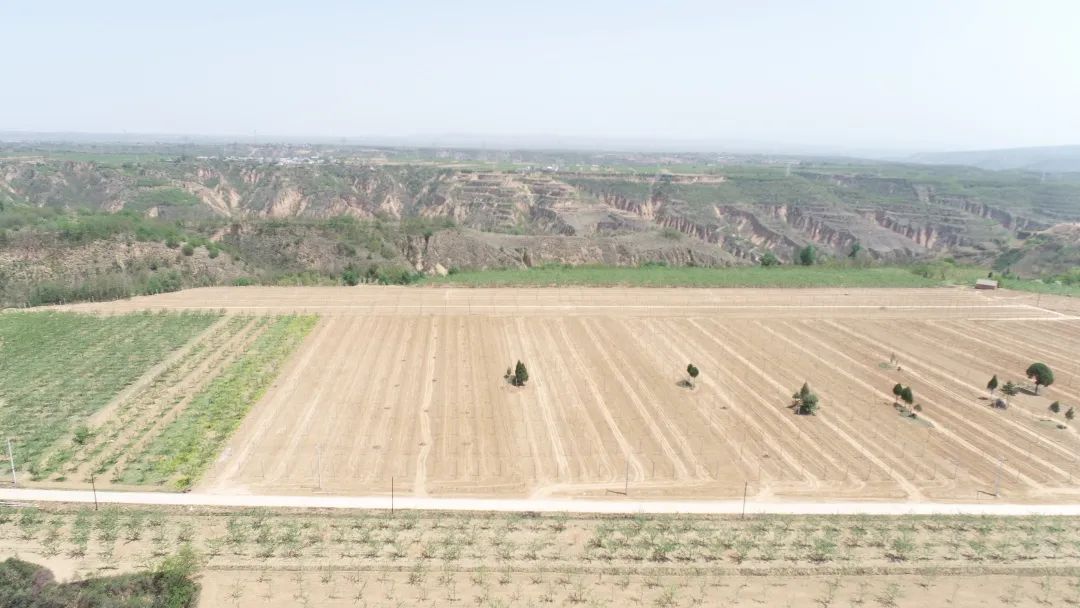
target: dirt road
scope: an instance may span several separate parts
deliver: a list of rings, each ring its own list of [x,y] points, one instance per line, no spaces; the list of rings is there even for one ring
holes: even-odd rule
[[[618,514],[648,513],[653,514],[738,514],[743,512],[743,501],[643,501],[619,497],[608,500],[586,499],[507,499],[368,496],[274,496],[144,492],[96,492],[96,501],[100,504],[239,507],[348,509],[395,509],[447,511],[605,513]],[[1080,515],[1080,504],[1003,504],[988,499],[978,503],[884,502],[769,502],[749,500],[745,503],[745,514],[936,515],[1052,515],[1071,516]],[[95,503],[95,493],[88,491],[21,489],[0,489],[0,501],[31,502]]]

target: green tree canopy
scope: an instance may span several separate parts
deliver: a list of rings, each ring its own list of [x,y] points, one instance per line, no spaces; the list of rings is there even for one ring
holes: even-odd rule
[[[524,386],[528,380],[529,377],[526,366],[519,360],[516,364],[514,372],[514,385],[519,386]]]
[[[1034,380],[1035,384],[1035,391],[1037,395],[1040,385],[1045,387],[1053,384],[1054,380],[1053,374],[1049,367],[1045,364],[1040,362],[1030,364],[1026,371],[1027,378]]]
[[[805,383],[793,396],[796,413],[800,415],[814,415],[819,408],[819,399],[817,395],[813,393],[807,383]]]
[[[986,386],[989,391],[992,395],[998,386],[998,380],[996,374],[988,381]]]
[[[808,244],[798,252],[798,260],[799,264],[806,266],[814,265],[817,255],[816,250],[812,244]]]

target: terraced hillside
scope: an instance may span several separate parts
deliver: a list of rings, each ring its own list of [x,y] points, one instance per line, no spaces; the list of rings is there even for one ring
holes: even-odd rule
[[[361,219],[446,218],[474,233],[433,242],[430,235],[393,244],[401,256],[418,269],[528,265],[547,262],[596,263],[613,256],[620,265],[658,258],[676,264],[720,265],[757,262],[767,251],[788,262],[805,244],[813,244],[826,256],[847,257],[857,245],[863,258],[900,261],[946,255],[984,263],[1057,225],[1080,221],[1080,181],[1064,173],[1049,180],[1035,174],[986,172],[955,168],[913,168],[902,165],[817,164],[797,163],[782,166],[713,163],[688,172],[676,165],[640,172],[578,167],[571,171],[527,166],[398,164],[360,159],[289,166],[264,160],[193,159],[119,164],[21,157],[0,161],[0,197],[12,205],[132,211],[157,218],[193,221],[199,218],[232,222],[231,234],[250,234],[244,223],[264,219],[323,219],[346,215]],[[460,251],[480,247],[505,252],[471,258]],[[675,243],[681,254],[641,254],[671,248]]]

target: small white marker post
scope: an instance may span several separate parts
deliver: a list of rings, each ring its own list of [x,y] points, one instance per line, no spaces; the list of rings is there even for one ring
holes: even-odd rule
[[[7,446],[12,476],[13,483],[13,487],[17,487],[17,483],[16,470],[12,447],[10,438],[7,438]]]

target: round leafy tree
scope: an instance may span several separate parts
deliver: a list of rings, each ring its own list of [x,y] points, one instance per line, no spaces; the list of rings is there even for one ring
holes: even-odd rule
[[[1040,385],[1045,387],[1053,384],[1054,380],[1053,374],[1049,367],[1045,364],[1040,362],[1030,364],[1026,371],[1027,378],[1034,380],[1035,384],[1035,393],[1038,394]]]

